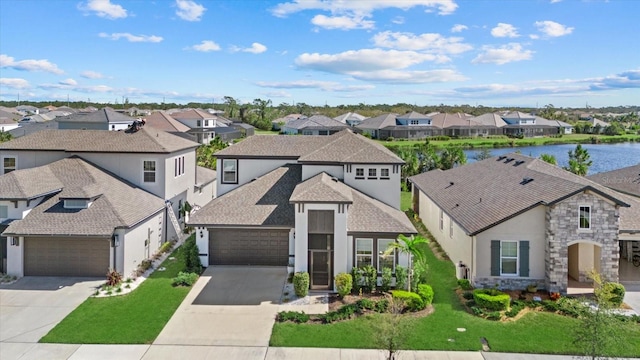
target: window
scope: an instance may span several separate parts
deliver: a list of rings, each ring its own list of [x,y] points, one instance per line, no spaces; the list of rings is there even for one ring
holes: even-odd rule
[[[201,127],[201,120],[197,120],[196,125],[197,127]]]
[[[419,120],[410,120],[410,125],[417,125],[419,124]]]
[[[373,168],[369,168],[371,169],[368,169],[368,178],[371,179],[376,179],[377,177],[377,169]]]
[[[454,223],[452,218],[450,216],[449,221],[450,219],[449,224],[449,233],[450,237],[453,237],[454,231]]]
[[[387,168],[383,168],[381,169],[380,170],[380,178],[383,179],[389,179],[389,169]]]
[[[355,267],[362,267],[368,265],[373,265],[373,239],[356,239],[356,262]]]
[[[237,171],[237,159],[223,159],[223,172],[222,183],[233,184],[238,184]]]
[[[579,229],[590,229],[591,216],[590,215],[590,206],[580,206],[579,209]]]
[[[16,170],[16,158],[14,157],[5,157],[3,160],[3,173],[6,174],[12,171]]]
[[[501,241],[500,267],[500,275],[518,275],[518,241]]]
[[[83,199],[68,199],[64,200],[64,208],[69,209],[81,209],[88,208],[88,201]]]
[[[378,272],[381,272],[383,268],[390,268],[394,273],[395,269],[395,265],[396,251],[394,248],[393,252],[387,255],[384,254],[390,244],[395,241],[392,239],[378,239],[378,269],[377,267]]]
[[[0,218],[8,218],[8,206],[4,205],[0,205]]]
[[[204,120],[204,126],[207,127],[209,126],[209,120]]]
[[[184,156],[180,156],[174,159],[174,176],[177,177],[182,175],[185,173],[184,160],[185,160]]]
[[[439,211],[439,227],[440,231],[443,231],[444,225],[444,220],[443,211],[441,208]]]
[[[356,173],[355,178],[358,179],[364,179],[364,169],[362,168],[356,168]]]
[[[143,162],[143,182],[148,183],[155,183],[156,181],[156,161],[146,160],[144,161]]]
[[[303,130],[302,134],[305,135],[313,135],[313,132],[309,130]]]

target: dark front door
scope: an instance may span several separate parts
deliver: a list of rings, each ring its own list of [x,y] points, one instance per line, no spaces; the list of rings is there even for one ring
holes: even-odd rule
[[[310,285],[311,289],[332,289],[332,273],[333,251],[333,236],[329,234],[309,234],[309,258],[310,280]]]

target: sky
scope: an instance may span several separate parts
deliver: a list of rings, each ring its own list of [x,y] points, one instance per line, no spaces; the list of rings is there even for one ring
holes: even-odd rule
[[[61,101],[128,102],[222,103],[227,95],[243,103],[258,99],[271,100],[273,105],[305,103],[313,106],[359,104],[467,105],[542,107],[549,104],[559,107],[590,107],[640,105],[640,20],[640,0],[289,0],[277,1],[239,0],[233,1],[177,0],[135,1],[113,0],[1,0],[0,5],[0,100]]]

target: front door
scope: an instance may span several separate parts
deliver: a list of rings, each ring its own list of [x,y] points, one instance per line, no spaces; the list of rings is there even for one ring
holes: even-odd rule
[[[327,290],[332,288],[332,275],[333,245],[333,236],[328,234],[309,234],[309,250],[310,284],[311,289]]]

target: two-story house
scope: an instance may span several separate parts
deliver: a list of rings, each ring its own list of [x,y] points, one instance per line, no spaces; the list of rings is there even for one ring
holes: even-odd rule
[[[373,265],[380,271],[387,266],[393,269],[397,263],[406,263],[406,257],[397,253],[386,257],[383,253],[389,243],[395,241],[399,234],[413,235],[417,231],[400,209],[400,171],[403,161],[385,147],[348,130],[327,136],[253,136],[216,153],[219,176],[217,182],[217,198],[192,216],[188,224],[196,227],[196,239],[204,265],[280,265],[294,264],[296,271],[309,271],[311,279],[311,288],[334,289],[333,278],[337,273],[350,271],[353,266]]]
[[[0,144],[0,183],[7,184],[0,187],[0,223],[7,226],[2,233],[8,240],[6,271],[15,275],[58,275],[93,276],[106,274],[105,263],[128,275],[135,266],[155,251],[161,243],[176,236],[181,229],[170,220],[183,217],[181,210],[187,201],[194,207],[202,207],[215,196],[215,171],[197,167],[195,151],[198,143],[158,130],[144,127],[136,131],[70,130],[45,130]],[[94,259],[101,258],[93,268],[89,263],[81,265],[88,257]],[[91,240],[101,239],[100,245]]]
[[[58,122],[58,128],[66,130],[70,129],[85,130],[105,130],[118,131],[125,130],[131,126],[136,120],[136,119],[116,111],[109,107],[91,112],[79,112],[67,116],[55,118],[55,121]]]
[[[507,154],[444,171],[435,170],[411,177],[414,209],[457,267],[457,277],[469,279],[475,286],[523,289],[533,284],[551,291],[566,293],[570,281],[586,282],[590,271],[596,268],[608,281],[618,281],[620,233],[640,235],[639,223],[630,219],[640,204],[629,197],[582,177],[540,160],[517,154]]]
[[[242,133],[238,129],[231,127],[232,121],[216,114],[212,114],[198,109],[191,109],[174,112],[168,115],[191,129],[186,132],[196,137],[197,142],[201,144],[208,144],[218,136],[224,141],[230,141],[241,137]]]

